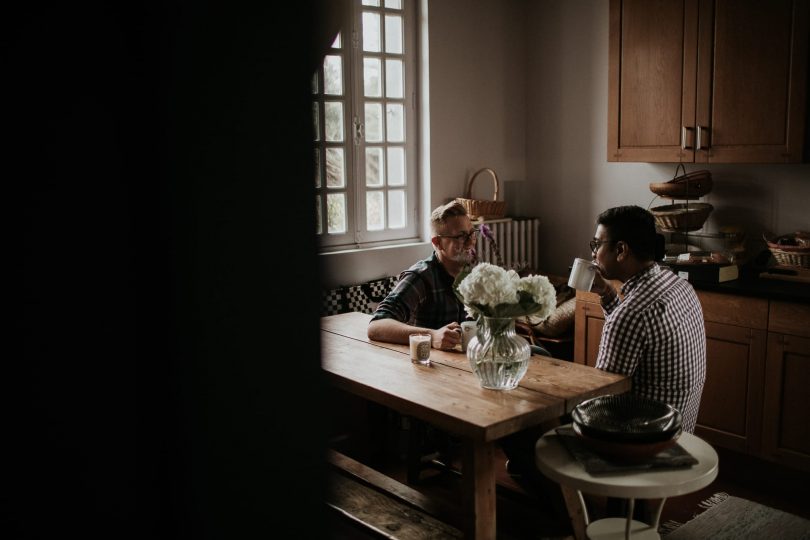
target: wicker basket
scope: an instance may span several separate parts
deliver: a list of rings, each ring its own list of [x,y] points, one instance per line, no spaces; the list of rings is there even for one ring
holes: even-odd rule
[[[667,182],[659,183],[650,183],[650,190],[658,196],[671,199],[682,199],[686,200],[697,199],[705,195],[711,191],[713,185],[710,171],[706,170],[700,170],[678,176]]]
[[[456,200],[462,203],[471,219],[496,219],[503,218],[506,213],[506,201],[498,201],[499,187],[499,180],[494,170],[490,168],[483,168],[472,175],[467,185],[466,198],[457,198]],[[483,172],[488,172],[492,176],[494,184],[494,195],[493,200],[480,200],[471,198],[473,184],[478,175]]]
[[[700,230],[713,209],[713,205],[706,203],[685,203],[683,204],[674,204],[655,207],[650,210],[654,217],[658,228],[663,232],[683,232]]]
[[[766,242],[770,251],[779,265],[806,268],[810,268],[810,233],[801,232],[783,235],[771,240],[765,237]]]

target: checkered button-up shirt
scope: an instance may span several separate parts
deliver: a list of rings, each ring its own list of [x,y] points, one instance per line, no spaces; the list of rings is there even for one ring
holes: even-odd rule
[[[701,305],[692,286],[669,270],[655,264],[625,282],[621,289],[623,297],[621,301],[614,295],[607,295],[602,300],[605,319],[596,365],[600,369],[632,376],[632,391],[643,396],[665,402],[681,411],[683,431],[694,432],[706,371],[706,337]]]
[[[372,320],[391,318],[418,327],[437,329],[452,322],[462,322],[466,317],[464,306],[457,298],[453,290],[454,279],[444,268],[434,252],[431,256],[418,262],[400,274],[398,283],[379,305],[373,315]]]

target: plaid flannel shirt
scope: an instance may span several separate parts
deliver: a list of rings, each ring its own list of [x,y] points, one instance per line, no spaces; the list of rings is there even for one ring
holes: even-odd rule
[[[467,318],[463,303],[458,300],[453,289],[454,278],[445,270],[434,252],[429,258],[419,261],[400,274],[398,283],[379,305],[373,315],[372,320],[391,318],[418,327],[437,329],[454,321],[459,323]]]

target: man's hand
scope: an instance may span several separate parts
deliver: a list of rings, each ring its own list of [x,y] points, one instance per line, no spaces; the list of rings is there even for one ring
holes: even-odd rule
[[[451,350],[460,346],[461,340],[461,328],[460,324],[456,322],[452,322],[445,326],[435,330],[431,330],[432,338],[432,344],[433,348],[443,350]]]

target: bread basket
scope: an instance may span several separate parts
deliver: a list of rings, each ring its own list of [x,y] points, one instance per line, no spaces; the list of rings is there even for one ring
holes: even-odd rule
[[[766,237],[764,238],[771,253],[779,265],[806,268],[810,268],[810,232],[802,231],[798,231],[794,233],[782,235],[770,240]]]
[[[713,205],[706,203],[683,203],[655,207],[650,210],[654,217],[658,228],[663,232],[680,232],[700,230],[713,209]]]
[[[468,183],[465,198],[456,198],[465,208],[471,220],[482,219],[496,219],[503,218],[506,213],[506,201],[498,201],[499,187],[499,181],[497,175],[493,169],[489,168],[482,168],[473,174]],[[472,187],[476,178],[483,172],[487,172],[491,175],[494,185],[494,193],[493,200],[486,200],[472,199]]]

